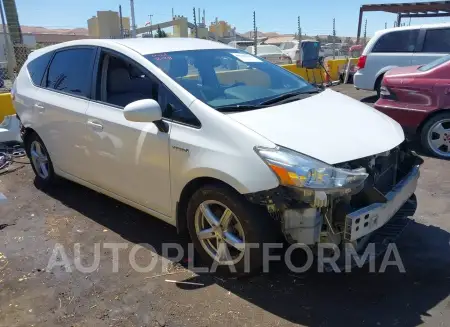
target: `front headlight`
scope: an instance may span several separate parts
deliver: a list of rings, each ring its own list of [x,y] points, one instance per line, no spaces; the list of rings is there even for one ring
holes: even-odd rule
[[[365,172],[348,170],[344,169],[336,168],[325,163],[307,156],[288,149],[277,146],[276,148],[255,147],[256,153],[261,157],[277,176],[282,185],[321,191],[328,193],[343,192],[349,192],[360,187],[364,181],[369,175]]]

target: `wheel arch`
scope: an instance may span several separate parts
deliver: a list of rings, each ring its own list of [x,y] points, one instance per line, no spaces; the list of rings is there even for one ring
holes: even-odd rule
[[[202,187],[206,185],[219,185],[230,189],[236,192],[236,193],[240,193],[236,188],[217,178],[213,177],[208,177],[198,177],[193,179],[186,184],[182,190],[178,201],[176,205],[176,225],[178,233],[184,233],[187,229],[187,220],[186,213],[189,200],[196,191]]]
[[[377,72],[374,85],[374,89],[376,89],[376,86],[379,80],[383,78],[384,74],[391,69],[398,67],[399,66],[395,66],[391,65],[392,66],[388,66],[384,67]]]
[[[418,127],[416,133],[417,135],[421,135],[423,128],[428,121],[438,115],[445,113],[450,115],[450,109],[438,109],[429,113],[422,121]]]
[[[25,149],[27,149],[26,145],[30,136],[34,134],[38,135],[39,136],[38,134],[33,128],[29,127],[23,127],[21,131],[20,130],[22,140],[25,147]]]

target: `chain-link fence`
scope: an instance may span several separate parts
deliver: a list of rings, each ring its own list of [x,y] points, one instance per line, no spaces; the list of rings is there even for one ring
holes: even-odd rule
[[[9,33],[0,33],[0,93],[9,92],[11,88],[16,76],[28,57],[28,55],[36,48],[33,46],[18,43],[14,44],[11,40]]]

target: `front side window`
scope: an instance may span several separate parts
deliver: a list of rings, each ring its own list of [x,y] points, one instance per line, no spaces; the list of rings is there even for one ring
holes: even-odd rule
[[[41,85],[41,82],[49,62],[53,54],[53,52],[48,52],[36,58],[28,63],[27,68],[28,71],[30,75],[32,81],[34,85],[39,86]]]
[[[427,30],[422,51],[423,52],[446,53],[450,53],[450,28],[440,29]]]
[[[45,87],[70,94],[80,96],[88,97],[90,93],[90,89],[93,65],[94,49],[90,48],[74,48],[60,51],[56,53],[50,65],[47,76]]]
[[[145,55],[145,57],[197,98],[212,107],[220,111],[221,107],[245,105],[258,105],[272,98],[276,98],[284,94],[295,92],[310,92],[316,89],[301,78],[278,66],[265,61],[246,52],[235,49],[207,49],[203,50],[180,51]]]
[[[386,34],[382,35],[373,48],[371,52],[377,53],[400,52],[414,52],[419,30],[415,29],[416,30],[407,30],[390,32]]]
[[[159,84],[153,77],[148,75],[145,71],[136,64],[130,60],[126,60],[119,56],[102,51],[99,62],[99,67],[97,75],[97,85],[96,100],[122,108],[135,101],[146,99],[153,99],[159,102]]]

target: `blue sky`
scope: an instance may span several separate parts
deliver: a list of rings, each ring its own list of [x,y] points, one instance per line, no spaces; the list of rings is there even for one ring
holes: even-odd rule
[[[175,14],[186,16],[192,22],[192,7],[206,9],[206,20],[208,24],[217,17],[221,20],[226,20],[240,32],[245,32],[252,29],[252,11],[256,10],[258,30],[266,32],[293,33],[297,31],[297,16],[301,17],[302,32],[309,35],[326,34],[332,34],[332,19],[336,18],[336,29],[337,35],[350,36],[356,36],[359,8],[362,4],[373,3],[381,3],[406,2],[406,0],[388,0],[384,1],[374,0],[365,1],[357,0],[345,0],[340,2],[329,0],[315,1],[307,0],[285,1],[263,0],[254,1],[246,0],[227,0],[217,1],[195,0],[191,1],[175,0],[135,0],[136,25],[143,26],[148,20],[148,15],[153,14],[153,23],[168,21],[171,17],[171,9],[174,8]],[[16,0],[20,23],[24,25],[39,26],[54,28],[64,28],[87,27],[87,19],[96,14],[97,10],[117,10],[121,3],[124,16],[129,16],[130,12],[129,0]],[[395,14],[375,13],[364,13],[368,20],[367,35],[371,35],[376,31],[384,28],[385,22],[391,27],[396,18]],[[429,19],[413,19],[411,24],[415,24],[439,22],[449,22],[450,18],[431,18]],[[275,5],[278,3],[289,3],[291,6]]]

